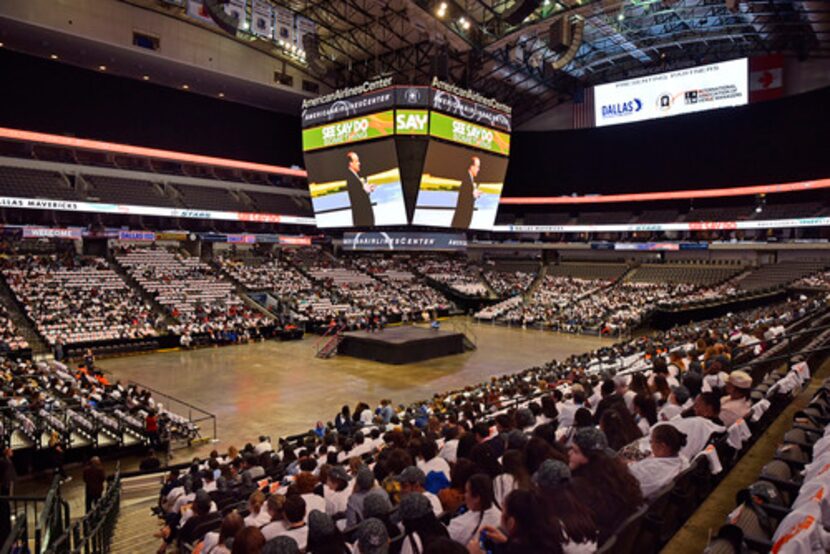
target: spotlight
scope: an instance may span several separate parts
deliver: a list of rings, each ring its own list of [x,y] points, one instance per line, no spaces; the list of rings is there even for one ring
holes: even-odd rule
[[[2,42],[0,42],[0,47],[1,49],[4,45],[4,43]]]
[[[188,84],[184,84],[180,87],[184,90],[189,90],[189,86]]]
[[[98,68],[101,71],[105,71],[107,70],[107,66],[105,65],[99,65]]]
[[[218,95],[219,98],[224,98],[225,96],[226,95],[222,92],[221,91]]]
[[[446,17],[447,13],[448,6],[446,2],[442,2],[439,6],[436,12],[437,17],[442,18]]]
[[[470,27],[470,22],[463,16],[459,18],[458,23],[461,28],[467,31]]]
[[[757,213],[761,213],[763,211],[763,207],[762,205],[758,205],[757,207],[756,205],[755,212]]]
[[[624,14],[622,13],[620,13],[617,18],[619,21],[623,21],[625,18]]]
[[[58,55],[53,53],[53,54],[50,55],[50,59],[54,60],[58,60],[59,59]]]
[[[142,80],[147,81],[151,78],[150,77],[149,75],[143,75],[142,78]]]

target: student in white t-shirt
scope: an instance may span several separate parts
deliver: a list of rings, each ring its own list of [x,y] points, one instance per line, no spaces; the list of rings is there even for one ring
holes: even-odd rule
[[[472,476],[467,482],[465,489],[465,504],[468,511],[450,521],[448,528],[450,538],[464,545],[468,544],[471,539],[476,536],[485,525],[495,527],[499,525],[501,520],[501,511],[493,504],[493,492],[492,481],[488,475],[480,473]]]

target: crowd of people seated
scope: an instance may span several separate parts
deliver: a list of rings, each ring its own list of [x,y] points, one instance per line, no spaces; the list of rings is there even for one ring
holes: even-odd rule
[[[310,280],[291,265],[272,255],[267,257],[257,257],[254,264],[250,259],[236,259],[231,256],[223,256],[217,259],[222,269],[244,286],[248,291],[263,291],[272,292],[281,298],[303,293],[312,289],[312,284]]]
[[[194,335],[209,335],[213,341],[225,343],[243,342],[258,336],[260,328],[271,325],[272,321],[260,311],[249,308],[235,292],[231,283],[222,279],[217,271],[198,259],[159,247],[121,247],[116,253],[116,260],[121,264],[147,293],[151,294],[177,323],[168,327],[170,331],[182,336],[182,345],[188,346]]]
[[[485,279],[495,291],[501,297],[520,295],[527,291],[536,277],[537,274],[520,271],[488,271],[483,274]]]
[[[55,458],[47,461],[62,474],[59,457],[55,455],[58,446],[64,450],[72,446],[72,434],[84,435],[90,444],[101,429],[113,436],[119,436],[126,432],[158,447],[172,437],[195,438],[199,429],[188,421],[156,402],[149,391],[142,390],[132,384],[126,385],[119,381],[111,382],[95,364],[94,356],[88,351],[82,363],[73,368],[63,363],[14,359],[0,355],[0,407],[14,409],[4,413],[0,432],[5,445],[11,444],[11,436],[17,430],[32,443],[40,445],[44,434],[53,435],[46,455]],[[147,426],[148,417],[155,423],[152,429]]]
[[[435,255],[426,255],[419,258],[419,272],[435,281],[447,286],[463,295],[484,297],[488,295],[488,291],[481,279],[480,268],[465,259],[454,257]]]
[[[9,256],[2,260],[2,274],[19,302],[25,307],[26,314],[49,345],[67,344],[118,339],[133,339],[157,336],[159,323],[153,312],[110,266],[104,258],[78,256],[71,253],[37,256]]]
[[[793,286],[800,287],[830,289],[830,270],[818,273],[802,278],[795,282]]]
[[[0,353],[12,352],[27,349],[29,345],[25,338],[19,332],[9,313],[4,306],[0,305]]]
[[[348,552],[352,543],[358,552],[485,552],[570,553],[594,551],[697,456],[711,456],[705,446],[751,413],[752,376],[737,368],[763,354],[788,327],[827,310],[825,298],[801,298],[630,340],[471,386],[404,407],[383,399],[375,408],[362,401],[352,410],[346,405],[328,425],[320,421],[300,444],[260,437],[260,443],[195,461],[189,472],[169,474],[158,500],[165,548],[174,541],[195,545],[196,551],[236,551],[238,541],[257,545],[249,552]]]
[[[419,319],[422,313],[448,309],[451,305],[441,294],[424,283],[422,279],[410,272],[403,260],[366,256],[353,256],[346,260],[334,259],[319,250],[308,250],[292,254],[292,262],[299,265],[313,280],[313,287],[294,295],[288,300],[292,310],[306,320],[327,325],[333,322],[351,329],[365,328],[376,319],[394,319],[408,320]]]
[[[525,303],[519,304],[501,314],[501,319],[513,324],[531,325],[535,323],[549,323],[555,320],[559,312],[583,297],[594,293],[611,283],[603,280],[589,280],[546,275],[536,289]]]

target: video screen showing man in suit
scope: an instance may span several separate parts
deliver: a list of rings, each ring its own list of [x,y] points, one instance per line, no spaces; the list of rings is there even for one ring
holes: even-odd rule
[[[416,225],[486,230],[493,228],[509,159],[462,146],[434,141],[428,146],[412,223]]]
[[[466,173],[462,178],[459,190],[455,213],[451,225],[454,228],[469,228],[472,218],[475,201],[480,197],[481,193],[478,188],[476,180],[481,168],[481,161],[479,156],[471,156],[469,164]]]
[[[385,139],[309,152],[305,154],[312,203],[318,227],[325,228],[371,227],[376,226],[408,224],[394,140]]]
[[[361,164],[359,155],[355,151],[350,151],[346,154],[348,171],[346,176],[347,184],[347,189],[352,210],[353,218],[353,225],[360,227],[368,227],[374,225],[374,217],[370,195],[375,191],[376,186],[368,183],[368,181],[360,175]]]

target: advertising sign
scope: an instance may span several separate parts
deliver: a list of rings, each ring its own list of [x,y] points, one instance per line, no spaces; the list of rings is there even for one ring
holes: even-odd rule
[[[467,246],[467,240],[465,234],[441,233],[404,232],[364,232],[360,233],[346,232],[343,238],[343,250],[357,250],[428,251],[441,250],[464,251]]]
[[[24,227],[22,238],[53,238],[75,240],[82,240],[82,228],[57,228],[35,227]]]
[[[313,150],[390,136],[394,133],[394,111],[388,111],[345,120],[330,124],[302,130],[303,151]]]
[[[430,135],[439,138],[505,156],[509,155],[510,143],[510,134],[474,124],[436,112],[430,112]]]
[[[594,105],[596,126],[600,127],[686,114],[720,108],[744,105],[748,103],[748,62],[746,58],[726,62],[696,67],[626,80],[594,87]]]
[[[324,124],[339,120],[391,109],[395,103],[395,93],[391,88],[345,98],[321,105],[304,107],[301,114],[301,124],[304,129],[310,127]]]
[[[469,121],[510,132],[511,128],[511,116],[483,105],[479,103],[442,90],[432,89],[431,108]]]
[[[152,242],[156,240],[156,233],[149,231],[119,231],[118,236],[118,240],[123,241],[143,241]]]
[[[427,110],[421,109],[397,109],[395,112],[396,134],[405,135],[424,135],[428,134],[429,122],[429,114]]]

